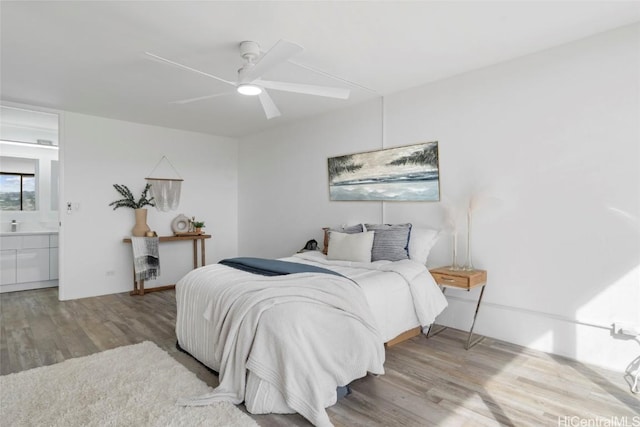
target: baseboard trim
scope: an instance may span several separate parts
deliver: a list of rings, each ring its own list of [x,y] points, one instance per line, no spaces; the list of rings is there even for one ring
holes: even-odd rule
[[[58,287],[58,280],[41,281],[28,282],[0,285],[0,293],[12,292],[28,290],[39,289],[53,287]]]
[[[497,309],[504,310],[538,316],[578,325],[586,326],[608,330],[612,330],[612,325],[609,325],[597,322],[574,319],[567,317],[550,313],[518,307],[510,306],[489,302],[485,300],[482,304],[480,309],[482,312],[482,308],[491,307]],[[471,305],[475,305],[476,301],[469,299],[447,294],[447,299],[463,302]]]

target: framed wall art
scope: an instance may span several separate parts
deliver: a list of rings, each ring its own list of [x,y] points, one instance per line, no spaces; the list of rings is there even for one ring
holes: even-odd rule
[[[440,201],[438,142],[436,141],[367,152],[359,153],[328,158],[328,168],[330,199],[334,201]]]

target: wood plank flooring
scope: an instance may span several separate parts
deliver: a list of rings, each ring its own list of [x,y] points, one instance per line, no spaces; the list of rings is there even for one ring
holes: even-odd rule
[[[327,410],[335,426],[570,426],[581,420],[626,420],[627,425],[640,425],[640,397],[631,393],[623,375],[496,340],[487,339],[468,351],[464,350],[465,333],[449,329],[427,341],[422,335],[388,349],[385,366],[386,374],[378,377],[368,376],[353,383],[351,394]],[[158,292],[134,298],[126,293],[62,302],[58,301],[56,288],[0,294],[0,373],[4,375],[147,340],[155,342],[209,385],[216,387],[218,378],[189,356],[175,349],[175,291]],[[308,422],[299,415],[272,415],[251,416],[262,426],[309,426]],[[587,425],[625,425],[625,424],[591,424]]]

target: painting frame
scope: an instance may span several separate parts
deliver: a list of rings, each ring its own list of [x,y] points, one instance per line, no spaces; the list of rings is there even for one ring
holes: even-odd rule
[[[426,142],[331,157],[327,159],[329,190],[330,201],[398,201],[421,202],[440,202],[440,183],[439,150],[438,141]]]

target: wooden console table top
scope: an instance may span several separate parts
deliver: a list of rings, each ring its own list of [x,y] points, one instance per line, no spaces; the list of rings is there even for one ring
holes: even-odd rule
[[[211,235],[207,234],[202,234],[200,235],[192,235],[174,236],[176,235],[170,236],[159,236],[159,241],[162,242],[168,241],[191,240],[195,240],[208,239],[212,237]],[[131,238],[123,238],[123,242],[127,243],[131,243]]]

